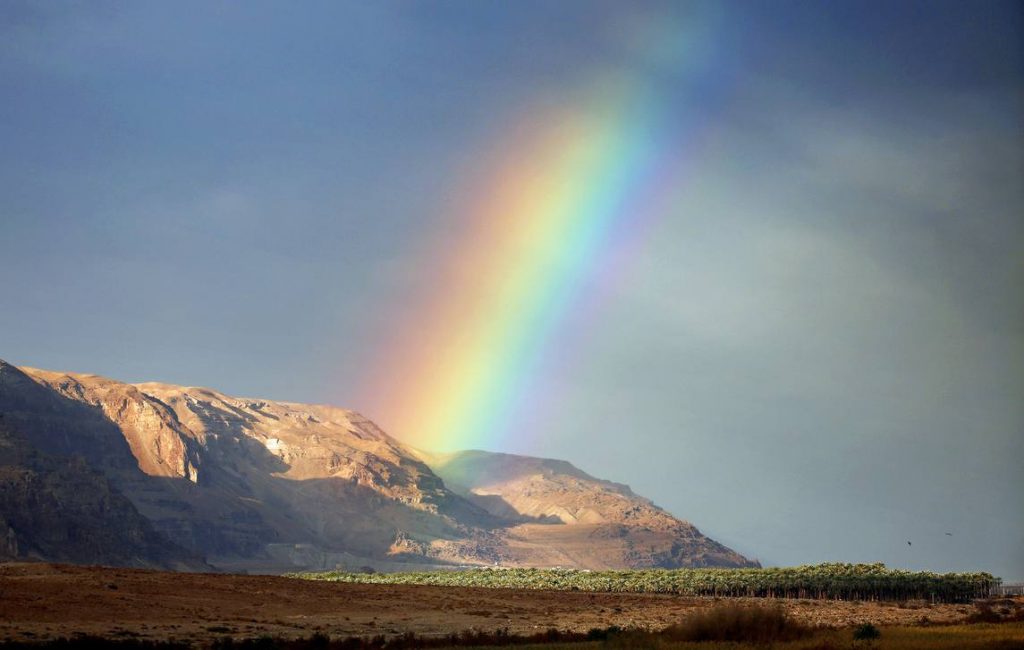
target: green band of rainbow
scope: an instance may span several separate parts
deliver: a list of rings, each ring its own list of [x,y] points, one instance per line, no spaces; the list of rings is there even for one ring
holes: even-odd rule
[[[637,212],[649,209],[649,195],[667,180],[666,165],[683,157],[678,136],[665,125],[671,122],[665,102],[658,101],[649,84],[622,76],[604,84],[583,103],[586,109],[532,117],[505,140],[496,163],[484,166],[486,179],[476,181],[463,217],[466,225],[455,239],[430,256],[440,268],[437,294],[426,297],[411,322],[403,324],[389,342],[387,355],[375,380],[367,382],[363,403],[377,405],[372,415],[390,431],[415,446],[436,452],[475,447],[498,447],[512,429],[514,411],[536,374],[585,283],[600,267],[630,221],[650,217]]]

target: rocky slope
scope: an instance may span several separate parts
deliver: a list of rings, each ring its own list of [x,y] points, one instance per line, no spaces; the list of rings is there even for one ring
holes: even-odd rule
[[[679,520],[647,499],[637,495],[626,485],[595,478],[564,461],[473,450],[441,455],[424,455],[435,472],[455,491],[493,514],[523,523],[509,530],[511,537],[555,542],[545,550],[550,563],[595,567],[599,565],[613,566],[623,561],[627,566],[748,566],[748,560],[704,535],[690,523]],[[584,544],[574,544],[570,540],[585,540]]]
[[[89,468],[81,458],[56,458],[37,452],[16,436],[0,426],[0,557],[11,559],[27,557],[55,561],[129,566],[143,568],[171,568],[185,570],[213,570],[200,557],[171,542],[155,531],[152,525],[104,475]]]
[[[602,567],[740,565],[748,562],[622,486],[590,477],[564,462],[476,452],[434,458],[406,446],[354,412],[333,407],[231,397],[210,389],[153,383],[130,385],[97,376],[18,368],[0,361],[0,414],[13,442],[1,450],[0,464],[15,469],[29,466],[21,454],[25,447],[67,463],[73,457],[106,484],[111,499],[121,498],[150,529],[134,536],[150,544],[156,535],[172,552],[100,556],[83,546],[80,552],[107,563],[138,564],[142,555],[153,565],[193,569],[197,557],[223,569],[266,571],[368,566],[391,569],[442,563]],[[25,512],[36,488],[22,489],[2,503],[0,528],[8,557],[32,548],[44,558],[52,555],[34,530],[6,518],[6,512]],[[59,490],[53,506],[81,512],[86,520],[100,515]],[[107,494],[98,482],[81,492]],[[65,554],[52,559],[86,560]]]

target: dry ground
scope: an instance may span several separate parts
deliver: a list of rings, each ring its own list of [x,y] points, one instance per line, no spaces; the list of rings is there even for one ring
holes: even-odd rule
[[[0,564],[0,640],[46,639],[83,633],[107,637],[204,640],[230,635],[236,638],[268,635],[289,637],[308,636],[317,629],[331,636],[395,634],[411,631],[421,634],[439,634],[471,629],[492,630],[506,627],[513,633],[528,634],[550,628],[581,630],[612,625],[658,629],[678,621],[696,608],[713,606],[715,600],[648,594],[612,594],[492,589],[459,589],[443,587],[364,585],[319,582],[268,576],[174,573],[138,570],[29,563]],[[844,626],[868,622],[878,625],[916,624],[925,616],[933,623],[960,622],[975,609],[968,605],[940,605],[789,600],[780,602],[798,619],[817,626]]]

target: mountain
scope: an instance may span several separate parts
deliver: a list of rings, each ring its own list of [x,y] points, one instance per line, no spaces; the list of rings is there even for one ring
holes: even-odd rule
[[[511,529],[512,536],[543,543],[545,564],[576,566],[678,567],[683,566],[747,566],[752,564],[733,551],[701,534],[692,524],[678,519],[622,484],[595,478],[565,461],[472,450],[440,455],[424,455],[432,468],[451,489],[494,515],[523,523]],[[536,561],[538,549],[533,548],[530,556]]]
[[[406,446],[357,413],[335,407],[232,397],[211,389],[155,383],[127,384],[98,376],[20,368],[0,361],[0,530],[2,556],[189,569],[277,572],[288,570],[370,566],[382,570],[448,565],[572,566],[595,568],[703,566],[745,566],[751,563],[623,486],[591,477],[566,462],[476,451],[437,456]],[[50,534],[56,521],[71,522],[74,534]],[[107,539],[99,531],[123,531],[123,539]]]

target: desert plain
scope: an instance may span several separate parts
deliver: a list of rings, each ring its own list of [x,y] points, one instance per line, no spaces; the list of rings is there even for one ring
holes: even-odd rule
[[[624,594],[398,585],[372,585],[316,582],[276,576],[187,573],[35,563],[0,564],[0,641],[38,641],[87,634],[111,639],[184,640],[201,643],[230,635],[236,639],[269,636],[285,638],[307,637],[317,632],[333,637],[415,634],[439,636],[462,631],[507,628],[511,633],[527,635],[553,628],[581,631],[612,626],[663,629],[697,610],[716,606],[718,599],[652,594]],[[976,610],[971,604],[944,604],[782,599],[777,601],[793,618],[816,627],[845,627],[869,623],[880,626],[963,623]],[[730,599],[730,602],[751,603],[758,599]],[[1024,610],[1024,601],[1017,599],[1012,607]]]

